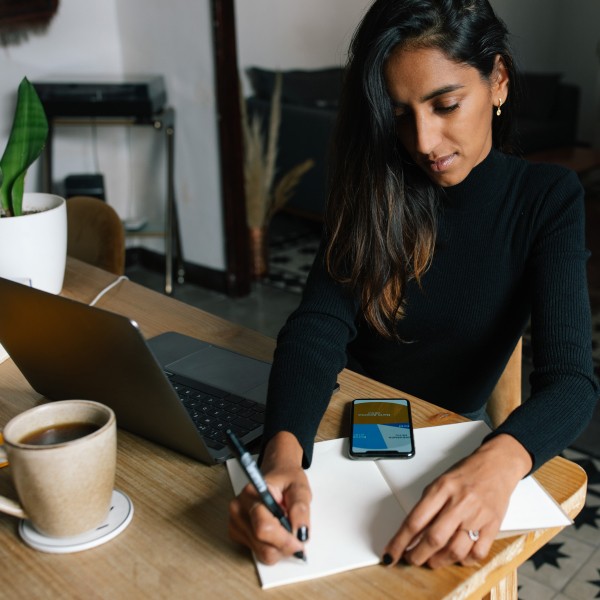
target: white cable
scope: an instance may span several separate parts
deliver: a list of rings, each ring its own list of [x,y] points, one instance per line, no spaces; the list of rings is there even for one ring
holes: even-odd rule
[[[101,298],[110,290],[121,282],[121,281],[128,280],[128,277],[123,275],[118,277],[118,278],[106,287],[89,303],[89,306],[94,306],[100,298]]]

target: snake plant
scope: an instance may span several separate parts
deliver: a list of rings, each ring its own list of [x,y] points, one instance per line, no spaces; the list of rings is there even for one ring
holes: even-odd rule
[[[29,167],[40,155],[47,139],[48,131],[48,123],[43,106],[34,87],[27,79],[23,78],[18,89],[17,103],[12,127],[5,151],[0,161],[0,205],[5,216],[19,216],[23,214],[22,208],[25,176]]]

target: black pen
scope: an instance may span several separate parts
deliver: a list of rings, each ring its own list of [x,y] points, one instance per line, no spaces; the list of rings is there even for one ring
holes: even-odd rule
[[[288,532],[292,533],[292,528],[288,519],[280,506],[270,492],[259,468],[249,452],[245,448],[239,439],[231,430],[227,430],[226,433],[230,440],[235,453],[244,472],[257,491],[263,503],[271,513],[278,519],[281,524]],[[299,551],[293,554],[297,558],[306,561],[306,557],[303,551]]]

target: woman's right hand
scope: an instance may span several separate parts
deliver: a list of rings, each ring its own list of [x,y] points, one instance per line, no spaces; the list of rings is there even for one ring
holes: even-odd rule
[[[294,533],[289,533],[262,503],[258,494],[252,485],[248,484],[230,504],[229,533],[231,539],[249,547],[254,553],[258,560],[266,564],[273,564],[302,550],[310,529],[310,512],[311,490],[302,464],[303,450],[295,436],[288,432],[279,432],[270,440],[265,448],[261,469],[270,490],[276,501],[282,506],[290,521]]]

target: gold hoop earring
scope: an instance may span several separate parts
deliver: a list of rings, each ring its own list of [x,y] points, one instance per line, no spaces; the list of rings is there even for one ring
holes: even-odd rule
[[[496,115],[499,116],[500,116],[502,112],[501,109],[503,102],[501,98],[499,98],[498,101],[498,106],[496,111]]]

